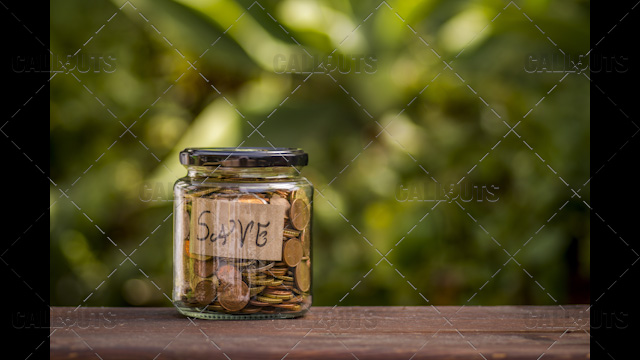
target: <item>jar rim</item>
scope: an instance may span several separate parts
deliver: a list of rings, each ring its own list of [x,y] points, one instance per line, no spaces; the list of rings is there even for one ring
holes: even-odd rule
[[[187,166],[211,166],[234,167],[268,167],[291,166],[306,166],[308,163],[308,154],[299,148],[293,148],[277,147],[273,148],[267,147],[195,147],[191,148],[186,148],[180,152],[179,156],[181,164]]]

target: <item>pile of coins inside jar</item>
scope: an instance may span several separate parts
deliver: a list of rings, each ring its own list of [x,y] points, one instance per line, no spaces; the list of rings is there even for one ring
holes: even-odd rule
[[[201,314],[211,313],[232,314],[300,314],[307,311],[311,303],[310,220],[310,204],[309,197],[303,189],[268,191],[238,194],[237,189],[211,188],[204,190],[200,189],[185,195],[182,217],[186,228],[184,235],[183,268],[184,282],[180,289],[179,306],[187,307]],[[193,202],[197,199],[218,199],[245,203],[282,205],[285,209],[284,216],[282,259],[277,261],[232,258],[202,255],[190,252],[190,236],[188,226],[191,222],[191,211]]]

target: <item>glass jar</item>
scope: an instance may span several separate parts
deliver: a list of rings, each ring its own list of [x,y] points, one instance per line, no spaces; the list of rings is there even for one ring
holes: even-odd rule
[[[174,184],[174,276],[173,297],[174,305],[183,315],[207,319],[245,319],[292,318],[307,313],[312,301],[311,286],[311,235],[313,187],[308,180],[300,175],[300,168],[308,164],[308,155],[300,149],[286,148],[188,148],[180,153],[180,161],[187,169],[187,175]]]

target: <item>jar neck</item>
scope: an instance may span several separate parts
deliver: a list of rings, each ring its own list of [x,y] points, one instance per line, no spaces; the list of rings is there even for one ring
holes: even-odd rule
[[[187,166],[187,176],[193,178],[231,179],[236,180],[240,179],[253,180],[269,180],[292,179],[300,176],[299,169],[291,166],[283,167],[225,167],[203,166]]]

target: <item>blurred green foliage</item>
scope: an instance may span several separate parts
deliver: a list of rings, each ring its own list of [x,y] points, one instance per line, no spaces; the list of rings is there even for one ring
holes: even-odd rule
[[[202,1],[136,0],[131,2],[62,0],[51,5],[52,70],[61,70],[51,79],[51,176],[58,186],[51,184],[51,301],[53,305],[171,305],[162,293],[172,294],[172,182],[185,174],[176,153],[187,146],[270,146],[301,147],[310,154],[310,165],[302,172],[317,187],[314,204],[313,282],[315,305],[427,305],[423,297],[435,304],[550,304],[554,301],[589,303],[589,208],[589,153],[589,79],[583,74],[566,72],[573,68],[561,53],[575,61],[589,50],[589,2],[581,1],[455,1],[378,2],[364,1]],[[472,187],[486,186],[493,194],[470,199]],[[444,196],[452,184],[463,189]]]

